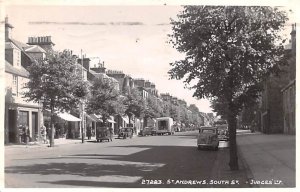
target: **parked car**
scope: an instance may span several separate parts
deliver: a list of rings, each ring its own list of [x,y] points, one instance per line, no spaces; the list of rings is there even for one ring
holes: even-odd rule
[[[227,141],[229,140],[229,136],[228,127],[226,126],[216,126],[218,130],[218,137],[220,141]]]
[[[133,128],[131,127],[124,127],[126,128],[121,128],[119,129],[118,138],[122,138],[125,139],[129,137],[130,138],[134,137],[133,136]]]
[[[218,150],[219,143],[218,134],[218,129],[215,127],[201,127],[199,130],[199,132],[197,140],[197,146],[199,150],[204,147],[213,148],[214,150]]]
[[[99,141],[102,142],[103,140],[112,141],[113,135],[113,133],[112,128],[106,127],[98,127],[96,131],[96,139],[98,143]]]
[[[140,136],[155,135],[156,130],[155,132],[154,127],[146,127],[142,129],[139,133]]]

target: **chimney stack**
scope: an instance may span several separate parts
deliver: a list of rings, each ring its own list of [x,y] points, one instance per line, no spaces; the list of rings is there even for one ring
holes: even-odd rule
[[[8,40],[12,38],[12,30],[13,26],[12,25],[8,23],[8,18],[6,15],[5,20],[5,41],[10,41]]]

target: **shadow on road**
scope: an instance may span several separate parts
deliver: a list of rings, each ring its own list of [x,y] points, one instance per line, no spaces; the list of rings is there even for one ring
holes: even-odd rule
[[[29,165],[9,167],[5,168],[5,173],[12,174],[24,174],[53,175],[53,179],[58,175],[64,176],[67,180],[60,179],[56,181],[39,181],[42,183],[54,184],[55,186],[60,185],[95,187],[118,187],[122,188],[129,187],[152,187],[172,187],[176,188],[185,187],[191,187],[195,188],[202,187],[234,187],[226,185],[209,185],[205,184],[189,185],[177,185],[173,183],[167,184],[167,180],[195,180],[199,181],[215,179],[214,165],[216,165],[216,161],[225,160],[221,158],[226,155],[229,150],[214,151],[206,150],[198,151],[196,147],[190,146],[166,146],[144,145],[135,145],[133,146],[113,146],[111,147],[127,148],[133,147],[140,148],[139,152],[128,155],[105,154],[104,152],[94,153],[78,154],[60,157],[55,159],[48,159],[53,162]],[[147,180],[159,180],[163,184],[147,184]],[[92,181],[85,177],[96,177],[97,181]],[[235,186],[239,188],[244,186]]]

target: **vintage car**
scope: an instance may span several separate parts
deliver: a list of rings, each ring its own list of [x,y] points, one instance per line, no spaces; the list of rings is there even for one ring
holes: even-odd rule
[[[156,131],[154,129],[156,128],[152,127],[146,127],[144,128],[139,132],[139,136],[140,136],[155,135]]]
[[[125,139],[129,137],[130,138],[134,137],[133,136],[133,127],[124,127],[126,128],[121,128],[119,129],[118,138],[122,138]]]
[[[218,131],[218,137],[220,141],[228,141],[229,139],[228,125],[226,120],[219,120],[215,122],[214,123],[214,127],[217,127]]]
[[[218,134],[218,129],[215,127],[201,127],[199,130],[199,132],[197,140],[197,145],[198,149],[205,148],[203,147],[212,148],[215,150],[218,150],[219,143]]]
[[[216,127],[218,130],[218,137],[220,141],[227,141],[229,140],[229,136],[228,127],[226,126],[216,126]]]
[[[97,127],[96,132],[96,138],[97,142],[102,142],[103,140],[112,141],[113,135],[113,133],[112,128],[106,127]]]

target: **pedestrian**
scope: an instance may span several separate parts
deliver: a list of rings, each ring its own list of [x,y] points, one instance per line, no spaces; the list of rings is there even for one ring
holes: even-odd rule
[[[25,127],[23,125],[19,125],[18,130],[18,132],[19,136],[18,134],[19,138],[19,142],[20,144],[24,143],[24,133]]]
[[[48,143],[47,138],[47,134],[46,127],[43,125],[42,124],[41,131],[41,135],[43,143],[46,144]]]
[[[28,126],[26,124],[24,132],[24,140],[26,144],[27,145],[28,145],[30,138],[30,131]]]
[[[50,143],[51,137],[51,128],[50,127],[46,127],[47,143]]]
[[[92,132],[90,131],[92,131],[90,126],[88,126],[87,129],[87,136],[89,141],[91,138]]]
[[[110,141],[112,141],[113,137],[113,128],[109,128],[109,133]]]

